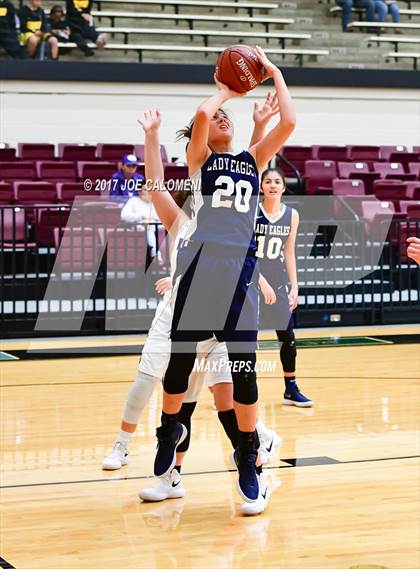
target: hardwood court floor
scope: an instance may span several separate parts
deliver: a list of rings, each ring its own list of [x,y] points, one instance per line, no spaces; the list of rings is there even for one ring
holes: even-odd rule
[[[118,427],[122,405],[136,368],[137,356],[125,356],[5,362],[1,364],[2,478],[1,557],[18,569],[93,569],[104,567],[166,569],[260,569],[347,569],[353,565],[374,564],[394,569],[416,569],[420,566],[418,522],[419,506],[419,439],[418,428],[420,353],[416,344],[301,349],[298,358],[301,389],[316,401],[313,410],[282,407],[282,382],[273,374],[260,374],[260,415],[270,427],[275,428],[284,438],[283,446],[267,472],[274,490],[267,512],[257,518],[242,518],[228,456],[230,450],[207,392],[203,392],[193,422],[192,445],[184,467],[185,499],[145,505],[135,497],[139,488],[149,483],[155,447],[154,431],[159,417],[160,393],[156,392],[146,410],[131,448],[130,465],[110,474],[100,470],[100,462],[112,443]],[[412,327],[334,330],[334,335],[414,332]],[[259,352],[259,360],[278,360],[277,350]],[[298,334],[304,337],[329,335],[327,329]]]

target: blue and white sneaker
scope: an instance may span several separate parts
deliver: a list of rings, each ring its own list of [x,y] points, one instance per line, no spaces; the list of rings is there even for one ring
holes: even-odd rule
[[[257,450],[244,450],[237,447],[233,454],[234,460],[239,474],[237,482],[237,489],[239,494],[245,502],[253,502],[257,500],[260,492],[258,476],[256,470]]]
[[[284,393],[283,404],[286,405],[293,405],[299,407],[313,407],[313,401],[301,393],[296,383],[291,383],[286,389]]]
[[[176,459],[176,449],[185,439],[187,435],[187,430],[185,426],[178,422],[172,432],[168,435],[164,434],[163,427],[159,427],[156,431],[158,442],[157,451],[154,463],[154,474],[158,477],[165,477],[171,472],[175,465]]]

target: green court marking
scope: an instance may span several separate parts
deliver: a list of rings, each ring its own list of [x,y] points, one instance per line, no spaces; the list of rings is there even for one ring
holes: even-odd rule
[[[0,361],[7,361],[14,360],[18,360],[19,358],[8,353],[4,352],[0,352]]]
[[[333,337],[305,338],[296,340],[296,347],[300,349],[305,348],[335,347],[358,346],[365,346],[383,344],[391,344],[394,342],[376,338],[364,336],[365,337]],[[278,340],[261,340],[258,344],[260,350],[270,350],[278,348]]]

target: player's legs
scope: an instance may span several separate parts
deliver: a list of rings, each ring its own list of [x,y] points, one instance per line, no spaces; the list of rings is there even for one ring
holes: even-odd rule
[[[47,41],[48,44],[50,48],[51,54],[51,58],[55,60],[58,59],[58,41],[56,37],[52,36],[50,36]]]
[[[161,381],[160,377],[151,375],[139,370],[135,381],[130,388],[124,408],[123,415],[119,431],[115,442],[111,451],[105,458],[102,464],[102,468],[106,470],[117,470],[128,463],[128,458],[129,446],[132,435],[135,431],[139,422],[140,416],[150,399],[155,388]]]
[[[296,359],[297,355],[295,335],[292,326],[290,328],[284,331],[277,330],[276,333],[278,340],[281,344],[280,351],[280,357],[283,369],[285,386],[283,404],[288,405],[294,405],[298,407],[310,407],[313,405],[313,401],[300,392],[299,388],[296,382]]]

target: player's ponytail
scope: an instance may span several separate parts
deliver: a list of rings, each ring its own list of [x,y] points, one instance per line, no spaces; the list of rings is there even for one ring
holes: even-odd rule
[[[189,142],[191,140],[192,132],[194,124],[194,117],[187,126],[183,128],[176,131],[176,140],[177,142],[183,139],[183,138],[187,138]],[[188,142],[187,145],[188,147]]]

